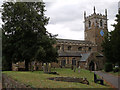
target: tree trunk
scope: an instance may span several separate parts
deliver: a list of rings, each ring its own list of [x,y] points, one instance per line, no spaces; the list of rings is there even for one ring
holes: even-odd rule
[[[32,70],[31,65],[32,67],[31,63],[30,61],[29,66],[31,72]]]
[[[35,60],[34,67],[35,72],[37,69],[37,62]]]
[[[25,71],[28,71],[28,63],[29,63],[26,59],[25,61]]]

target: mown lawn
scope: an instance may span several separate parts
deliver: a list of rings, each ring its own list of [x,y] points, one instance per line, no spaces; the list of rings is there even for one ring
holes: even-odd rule
[[[74,71],[70,69],[56,68],[57,69],[52,69],[52,71],[55,71],[59,73],[59,75],[46,74],[42,72],[44,71],[33,71],[35,72],[27,71],[29,72],[22,71],[24,72],[20,71],[6,71],[2,72],[4,73],[16,80],[32,87],[37,88],[110,88],[110,86],[105,83],[105,85],[102,85],[94,83],[94,74],[91,72],[90,71],[81,69],[81,70],[79,73],[77,69],[75,73]],[[57,81],[49,80],[46,78],[53,77],[61,77],[59,76],[70,77],[86,77],[90,84],[89,85],[73,82],[69,82]]]

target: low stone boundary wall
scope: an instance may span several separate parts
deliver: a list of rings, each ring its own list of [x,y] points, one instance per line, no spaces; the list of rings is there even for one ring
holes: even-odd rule
[[[21,83],[17,81],[12,79],[12,78],[5,74],[2,74],[2,86],[3,90],[6,89],[6,90],[10,90],[10,88],[27,88],[31,88],[31,87]],[[11,90],[12,90],[13,89],[11,89]]]

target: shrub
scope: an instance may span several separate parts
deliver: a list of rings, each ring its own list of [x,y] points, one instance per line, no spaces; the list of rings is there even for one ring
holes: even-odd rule
[[[119,72],[120,71],[119,67],[117,67],[113,69],[114,74],[115,72]]]
[[[105,71],[108,72],[112,71],[113,69],[112,63],[106,63],[105,66]]]

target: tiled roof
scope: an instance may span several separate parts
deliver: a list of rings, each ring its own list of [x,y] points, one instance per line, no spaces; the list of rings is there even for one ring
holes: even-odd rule
[[[80,61],[86,61],[90,55],[91,53],[90,52],[88,53],[80,54],[82,55],[82,59],[81,57]]]
[[[87,52],[89,53],[84,53],[80,55],[82,56],[80,60],[81,61],[86,61],[89,57],[91,54],[92,53],[97,57],[102,57],[104,56],[100,53],[96,52]]]

